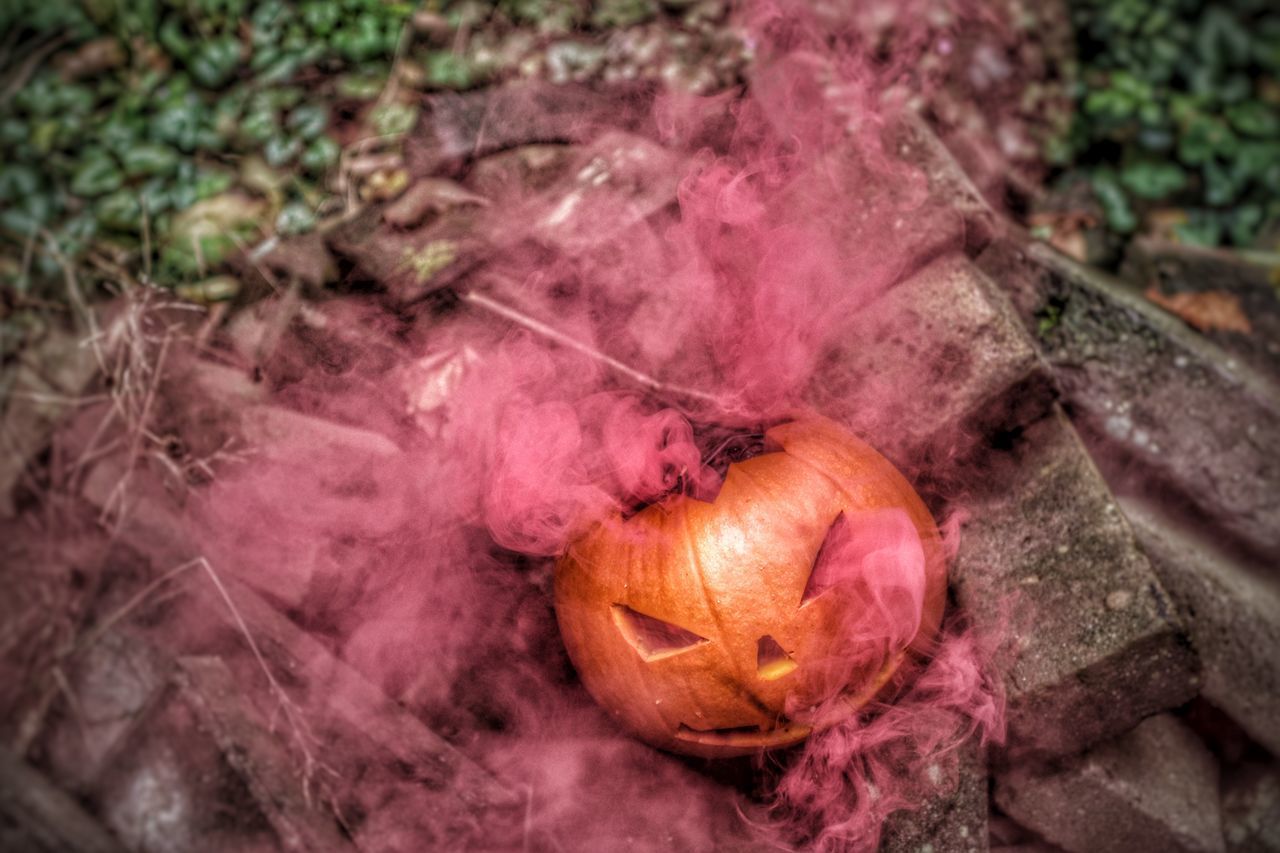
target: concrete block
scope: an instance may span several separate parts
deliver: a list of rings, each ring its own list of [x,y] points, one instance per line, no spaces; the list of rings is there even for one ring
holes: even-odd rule
[[[37,770],[19,759],[4,746],[0,746],[0,849],[28,853],[124,853],[125,848],[100,824],[87,814],[81,805]]]
[[[1280,399],[1278,382],[1219,347],[1141,296],[1134,287],[1077,263],[1036,241],[1011,239],[995,244],[979,262],[1010,293],[1024,320],[1037,334],[1038,344],[1064,394],[1069,412],[1115,490],[1180,508],[1190,521],[1275,564],[1280,557]]]
[[[509,830],[523,800],[427,727],[304,630],[300,629],[248,586],[226,576],[219,576],[231,604],[200,569],[187,579],[186,600],[173,611],[208,614],[211,622],[201,629],[186,619],[183,654],[204,657],[223,654],[238,686],[241,701],[258,703],[260,714],[277,705],[277,696],[256,658],[245,653],[242,620],[264,655],[265,665],[287,685],[287,693],[322,748],[320,758],[336,773],[332,782],[341,811],[369,815],[380,809],[379,825],[391,824],[401,835],[411,830],[451,846],[497,836]],[[172,635],[174,626],[157,626],[157,639]],[[355,833],[374,831],[374,822]],[[240,653],[225,657],[228,648]]]
[[[954,255],[939,260],[901,282],[852,318],[829,370],[822,371],[810,394],[818,408],[847,423],[905,470],[942,465],[967,452],[974,439],[996,430],[1008,430],[1042,417],[1052,405],[1052,383],[1035,347],[1002,292],[964,256]]]
[[[1228,853],[1280,853],[1280,765],[1273,758],[1270,762],[1256,761],[1248,762],[1223,773],[1221,805],[1224,837]]]
[[[281,849],[290,851],[341,850],[351,846],[343,833],[341,808],[324,794],[335,784],[325,775],[332,772],[318,739],[308,743],[309,730],[301,709],[285,706],[276,731],[267,718],[261,717],[228,666],[218,657],[188,657],[178,660],[182,686],[182,700],[194,711],[199,726],[210,734],[221,753],[222,762],[237,773],[276,836]]]
[[[65,417],[75,412],[81,396],[97,372],[98,366],[91,349],[81,346],[78,337],[65,330],[51,328],[39,341],[23,348],[19,361],[0,374],[0,518],[11,518],[15,513],[15,488],[23,483],[34,492],[34,481],[28,469],[34,457],[49,445],[55,428]]]
[[[1147,850],[1174,853],[1221,853],[1224,848],[1217,793],[1218,769],[1214,758],[1189,729],[1168,714],[1147,719],[1131,732],[1099,747],[1055,770],[1016,769],[998,778],[995,796],[997,804],[1015,819],[1072,853],[1130,853]]]
[[[1182,704],[1196,694],[1198,663],[1160,582],[1076,433],[1061,412],[1057,412],[1027,430],[1011,451],[994,451],[976,471],[952,578],[956,598],[979,624],[1013,631],[1017,656],[1006,673],[1010,755],[1066,755],[1125,731],[1150,714]]]
[[[962,747],[951,766],[933,765],[938,771],[936,779],[931,775],[927,781],[930,791],[918,810],[898,812],[889,817],[880,846],[881,853],[985,853],[988,849],[988,778],[985,757],[976,745],[969,744]]]
[[[1169,595],[1176,604],[1203,665],[1202,695],[1274,754],[1280,755],[1280,606],[1280,579],[1266,569],[1245,565],[1188,532],[1182,524],[1162,516],[1150,505],[1127,501],[1121,504]]]
[[[544,143],[583,143],[597,137],[604,129],[640,130],[651,127],[652,88],[643,84],[618,84],[610,86],[554,85],[539,81],[519,81],[466,93],[439,93],[426,98],[416,128],[406,137],[404,149],[406,166],[414,177],[456,174],[471,160],[519,146]]]
[[[118,754],[122,744],[139,725],[144,725],[150,713],[165,693],[172,671],[172,663],[163,655],[126,631],[114,630],[106,633],[69,662],[67,677],[75,704],[66,713],[53,716],[38,748],[51,775],[66,790],[85,791]]]
[[[87,797],[105,823],[129,849],[141,853],[168,853],[196,849],[219,853],[246,850],[284,849],[240,773],[230,763],[203,721],[175,686],[171,686],[142,724],[137,726],[112,754]]]
[[[1235,304],[1249,331],[1211,328],[1199,329],[1201,333],[1228,352],[1280,382],[1280,297],[1275,289],[1280,277],[1280,255],[1244,252],[1177,244],[1146,237],[1133,240],[1129,246],[1122,269],[1125,278],[1142,289],[1154,288],[1165,296],[1211,292]]]

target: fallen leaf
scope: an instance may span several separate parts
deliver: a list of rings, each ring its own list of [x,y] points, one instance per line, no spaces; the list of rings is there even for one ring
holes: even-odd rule
[[[1238,298],[1233,294],[1220,291],[1182,292],[1166,295],[1154,286],[1149,286],[1144,295],[1154,303],[1173,313],[1195,328],[1201,331],[1232,331],[1249,334],[1253,331],[1250,324],[1242,309]]]
[[[70,81],[82,79],[115,69],[124,64],[127,58],[124,50],[119,41],[112,37],[101,37],[85,43],[72,53],[63,55],[55,64],[64,79]]]

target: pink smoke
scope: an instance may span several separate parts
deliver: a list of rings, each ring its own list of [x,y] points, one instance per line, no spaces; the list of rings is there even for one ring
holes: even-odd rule
[[[911,63],[932,45],[900,25],[895,49],[875,57],[862,36],[871,4],[847,15],[838,6],[758,2],[740,8],[741,25],[757,53],[756,69],[747,89],[706,99],[668,93],[655,101],[648,140],[605,134],[568,168],[585,181],[568,204],[563,190],[487,208],[482,231],[510,236],[488,274],[459,288],[517,309],[578,347],[463,304],[451,310],[421,309],[407,333],[394,323],[363,323],[369,335],[341,359],[280,345],[291,371],[268,377],[278,402],[343,427],[309,433],[304,420],[275,424],[254,404],[241,412],[261,441],[252,462],[221,475],[192,513],[204,551],[329,637],[340,654],[500,771],[555,790],[535,819],[554,826],[569,815],[576,761],[549,747],[568,725],[607,744],[621,736],[549,660],[564,658],[549,614],[548,561],[597,520],[681,493],[713,499],[723,468],[717,455],[735,439],[823,401],[831,347],[853,315],[915,266],[923,232],[935,227],[924,174],[896,157],[885,136],[908,99]],[[832,849],[873,849],[887,814],[915,803],[926,766],[951,761],[962,742],[1000,738],[1003,705],[989,665],[991,643],[952,618],[935,644],[914,652],[874,702],[759,773],[772,780],[772,820],[762,828],[782,841]],[[821,696],[795,697],[797,717],[810,705],[819,718],[857,674],[878,671],[916,636],[924,590],[924,554],[906,514],[887,510],[833,535],[814,575],[818,592],[855,599]],[[627,145],[664,164],[655,181],[672,181],[675,204],[640,205],[647,169]],[[478,705],[504,722],[491,731],[474,722]],[[557,251],[529,251],[519,239],[532,236]],[[885,389],[885,406],[910,389]],[[258,357],[241,346],[238,357],[251,365]]]

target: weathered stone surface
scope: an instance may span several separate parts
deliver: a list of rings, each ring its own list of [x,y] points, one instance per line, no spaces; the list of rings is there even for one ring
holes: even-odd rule
[[[853,317],[830,369],[822,371],[811,393],[818,407],[845,421],[905,470],[938,466],[967,451],[973,440],[995,430],[1010,430],[1046,414],[1052,402],[1052,382],[1032,343],[1000,290],[963,256],[954,255],[937,261],[902,282]]]
[[[356,262],[362,273],[404,303],[456,282],[479,267],[499,262],[504,254],[527,241],[542,250],[573,257],[617,239],[653,213],[674,202],[681,173],[679,155],[640,136],[612,130],[571,152],[565,170],[541,192],[519,198],[510,196],[493,207],[477,203],[455,204],[414,225],[415,216],[399,219],[403,227],[393,227],[385,221],[399,202],[382,211],[372,210],[336,228],[328,237],[332,249]],[[609,263],[616,265],[620,251],[614,251]]]
[[[1221,823],[1217,800],[1217,767],[1213,757],[1193,733],[1170,715],[1149,718],[1126,735],[1104,744],[1057,770],[1037,771],[1023,767],[998,778],[995,800],[1011,816],[1072,853],[1132,853],[1139,850],[1216,853],[1224,850]]]
[[[1216,292],[1236,301],[1250,328],[1249,332],[1207,329],[1202,333],[1227,351],[1276,380],[1280,380],[1280,299],[1276,288],[1280,280],[1280,255],[1253,254],[1170,243],[1150,238],[1139,238],[1131,241],[1121,271],[1125,278],[1143,290],[1152,287],[1164,294]]]
[[[412,228],[394,228],[383,222],[383,210],[371,207],[327,234],[327,245],[335,254],[352,260],[361,276],[375,282],[399,301],[409,302],[453,283],[481,264],[492,248],[476,233],[481,208],[475,205],[454,207]]]
[[[195,849],[219,852],[279,849],[280,842],[239,773],[226,762],[226,757],[196,713],[175,686],[167,691],[143,725],[138,725],[111,755],[88,798],[104,821],[129,849],[143,853],[167,853]]]
[[[40,749],[51,774],[62,786],[74,791],[87,790],[138,725],[142,725],[167,687],[172,670],[171,661],[126,631],[109,631],[69,662],[68,681],[77,706],[52,721]]]
[[[262,671],[264,666],[289,686],[287,695],[316,739],[312,745],[334,774],[340,812],[379,816],[355,833],[358,840],[367,835],[373,850],[397,848],[387,839],[429,839],[453,849],[474,842],[506,839],[521,801],[516,795],[426,727],[308,633],[296,626],[247,586],[214,567],[195,564],[176,582],[184,594],[167,600],[164,615],[134,629],[141,639],[171,655],[223,656],[234,675],[239,703],[257,703],[260,722],[281,699]],[[138,491],[151,480],[139,470],[132,501],[134,523],[121,525],[118,535],[166,569],[196,555],[196,545],[186,538],[182,514],[170,499],[153,489]],[[216,672],[202,668],[211,686],[196,713],[222,741],[221,750],[252,754],[260,746],[249,722],[232,716]],[[176,759],[161,742],[130,773],[155,774],[148,761],[176,780],[198,772],[200,764]],[[117,824],[136,838],[141,849],[154,830],[145,813],[131,800],[104,806],[119,811]],[[174,784],[174,809],[218,795]],[[246,632],[264,654],[261,662],[246,650]],[[282,818],[265,805],[258,808],[274,826]],[[280,803],[280,799],[255,789],[265,803]],[[365,454],[385,449],[375,438]],[[136,783],[133,778],[112,783],[112,787]],[[181,743],[176,733],[157,735]],[[274,767],[280,760],[269,756],[263,760]],[[287,817],[289,827],[301,818]],[[198,760],[212,761],[211,753]]]
[[[946,223],[944,231],[958,233],[960,244],[968,254],[975,255],[989,244],[998,230],[996,215],[973,181],[925,119],[915,113],[906,113],[886,129],[886,146],[903,161],[913,164],[924,172],[930,196],[930,211],[942,211],[936,224]]]
[[[532,797],[524,816],[530,839],[528,849],[536,851],[634,851],[648,853],[723,851],[731,853],[764,853],[783,849],[774,835],[753,830],[769,825],[759,807],[690,766],[633,739],[568,732],[538,740],[513,743],[508,753],[491,756],[500,770],[509,765],[513,774],[528,779]],[[492,842],[479,849],[503,849]]]
[[[81,747],[79,754],[92,762],[63,782],[87,791],[110,827],[131,847],[145,851],[191,849],[198,839],[202,850],[274,849],[311,850],[349,849],[348,835],[360,849],[469,849],[491,843],[504,850],[518,834],[521,799],[435,734],[242,584],[195,566],[172,582],[162,608],[151,610],[144,622],[107,636],[126,637],[135,654],[140,644],[180,657],[175,678],[149,698],[150,677],[117,702],[121,716],[90,728],[93,748]],[[75,752],[56,735],[76,723],[68,719],[50,740],[60,767]],[[104,679],[129,661],[107,661],[111,648],[104,648],[96,678]]]
[[[85,811],[79,804],[42,774],[19,759],[4,746],[0,746],[0,849],[25,853],[123,853],[125,848]]]
[[[28,466],[33,457],[48,446],[55,427],[78,404],[77,400],[99,368],[91,349],[79,346],[79,340],[69,331],[50,328],[39,342],[24,349],[18,362],[0,374],[0,518],[11,518],[15,513],[14,490],[23,481],[32,484]]]
[[[1224,837],[1228,853],[1277,853],[1280,849],[1280,766],[1274,759],[1270,762],[1252,761],[1223,773],[1221,806]]]
[[[536,81],[519,81],[466,94],[440,93],[426,99],[417,125],[405,141],[405,162],[414,177],[457,173],[469,159],[483,157],[509,148],[538,143],[580,143],[594,138],[605,128],[636,130],[649,124],[653,88],[645,85],[623,84],[593,88],[579,85],[554,85]]]
[[[979,263],[1012,294],[1023,320],[1038,332],[1038,342],[1067,398],[1068,410],[1114,488],[1121,492],[1148,496],[1164,505],[1180,504],[1193,521],[1270,561],[1280,556],[1280,387],[1112,278],[1071,261],[1042,243],[1012,240],[994,245]]]
[[[1057,412],[1027,430],[1010,452],[992,452],[979,468],[973,494],[963,505],[968,513],[952,575],[956,597],[981,625],[1013,632],[1017,656],[1006,674],[1010,754],[1065,755],[1123,732],[1148,715],[1180,704],[1196,694],[1198,663],[1157,578],[1113,498],[1069,422]]]
[[[894,813],[887,823],[880,847],[881,853],[985,853],[988,849],[988,778],[984,757],[976,745],[971,744],[963,747],[955,762],[943,772],[940,765],[936,783],[931,776],[928,783],[933,790],[917,811]]]
[[[279,734],[273,730],[268,720],[257,713],[253,703],[224,662],[218,657],[185,657],[178,661],[183,687],[182,698],[194,712],[201,727],[211,735],[221,753],[222,760],[238,774],[273,831],[282,849],[291,851],[336,850],[348,847],[340,827],[341,813],[335,802],[326,802],[323,793],[335,783],[323,775],[330,771],[319,741],[309,742],[303,710],[285,705]],[[313,797],[319,801],[319,807],[313,807]]]
[[[529,237],[571,256],[617,237],[631,227],[675,200],[677,187],[682,175],[681,158],[674,153],[639,136],[614,131],[605,134],[580,150],[564,177],[521,209],[501,211],[494,228],[495,237],[510,232],[512,222],[527,222]]]
[[[1125,501],[1122,506],[1171,599],[1176,603],[1203,664],[1202,696],[1224,711],[1255,739],[1276,754],[1280,754],[1280,603],[1277,579],[1264,569],[1248,567],[1193,536],[1174,520],[1160,516],[1151,506]]]

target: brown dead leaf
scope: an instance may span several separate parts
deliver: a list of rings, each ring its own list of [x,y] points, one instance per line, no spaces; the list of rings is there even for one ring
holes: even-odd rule
[[[1201,331],[1233,331],[1249,335],[1252,331],[1252,327],[1242,309],[1238,298],[1233,294],[1220,291],[1182,292],[1166,295],[1153,285],[1147,288],[1145,295],[1149,300],[1176,315],[1193,327]]]
[[[82,79],[118,68],[126,61],[126,54],[120,42],[112,37],[102,37],[85,43],[74,52],[62,56],[54,63],[64,79],[70,81]]]
[[[1098,226],[1097,218],[1087,211],[1067,210],[1069,211],[1044,211],[1031,214],[1028,224],[1038,236],[1044,234],[1044,239],[1061,252],[1081,262],[1087,262],[1089,252],[1088,241],[1086,232]]]

